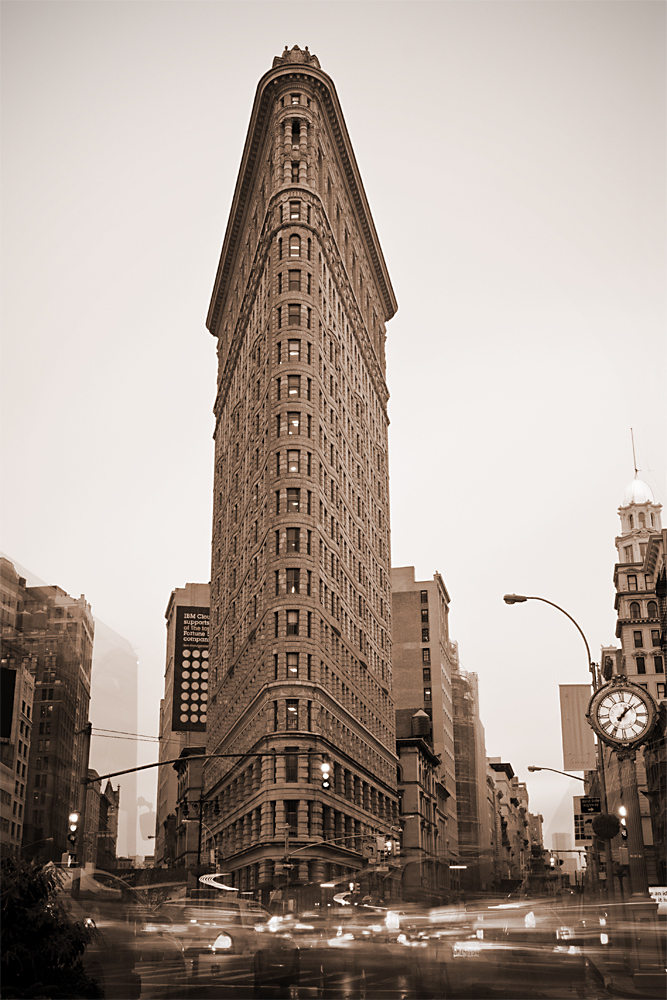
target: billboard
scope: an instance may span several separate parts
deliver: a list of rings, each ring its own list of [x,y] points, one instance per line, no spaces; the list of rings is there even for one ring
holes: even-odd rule
[[[203,607],[177,606],[176,610],[172,723],[172,731],[206,732],[206,726],[209,685],[209,626],[210,608]]]
[[[559,686],[561,715],[561,723],[564,770],[594,770],[596,766],[596,751],[593,732],[586,719],[586,714],[591,696],[591,687],[587,684],[565,684]]]

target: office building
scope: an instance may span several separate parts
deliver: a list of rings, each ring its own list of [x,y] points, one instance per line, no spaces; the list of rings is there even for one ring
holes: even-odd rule
[[[0,851],[2,855],[17,854],[21,846],[27,801],[26,796],[27,771],[33,724],[34,675],[31,671],[31,661],[24,650],[18,626],[21,622],[24,608],[26,580],[18,574],[10,561],[2,557],[0,561],[0,620],[2,632],[2,659],[0,671],[1,692],[0,697]]]
[[[22,845],[26,851],[58,862],[68,852],[68,814],[79,808],[81,779],[87,771],[85,728],[87,724],[90,698],[94,625],[90,607],[83,595],[76,600],[58,586],[26,586],[25,579],[17,575],[15,598],[18,603],[15,623],[3,622],[3,638],[17,663],[19,658],[34,678],[34,696],[28,757],[20,763],[20,782],[25,784],[25,807],[23,813]],[[11,578],[10,564],[3,560],[3,580]]]
[[[215,466],[211,585],[211,679],[206,735],[209,752],[267,754],[208,762],[204,776],[205,793],[221,805],[213,828],[219,853],[239,888],[265,895],[286,881],[280,860],[294,853],[288,891],[359,869],[363,837],[386,832],[397,825],[395,730],[392,694],[385,328],[397,306],[336,90],[315,56],[297,46],[276,57],[257,89],[207,321],[218,346],[218,390],[215,405]],[[319,765],[324,757],[332,763],[332,787],[322,788]]]
[[[206,711],[191,711],[192,706],[206,706],[208,701],[208,672],[210,597],[209,583],[188,583],[183,587],[172,590],[165,613],[166,625],[166,655],[164,695],[160,702],[159,761],[176,760],[186,748],[205,746]],[[158,783],[155,840],[155,867],[170,867],[176,865],[179,858],[197,851],[191,846],[198,833],[193,827],[194,811],[187,815],[183,807],[193,796],[199,800],[201,785],[199,774],[196,792],[186,787],[181,797],[181,808],[179,812],[179,775],[173,765],[166,764],[158,768]]]
[[[614,673],[624,673],[629,680],[646,688],[659,705],[665,702],[665,661],[664,610],[660,606],[657,587],[664,586],[664,556],[661,574],[659,554],[663,536],[661,521],[661,505],[655,501],[649,485],[636,477],[627,485],[619,511],[622,532],[614,539],[619,559],[614,568],[615,606],[617,615],[616,634],[620,646],[602,648],[602,670],[607,681]],[[659,751],[663,740],[654,733],[649,748],[650,790],[647,781],[646,747],[637,751],[636,768],[644,845],[649,884],[657,884],[658,872],[665,872],[663,844],[664,816],[659,807],[660,796],[665,796],[664,751]],[[616,752],[604,747],[609,812],[618,815],[623,803],[623,791]],[[612,842],[612,854],[616,860],[623,845],[620,834]],[[658,726],[664,731],[665,710],[659,715]],[[661,840],[653,838],[657,831]]]
[[[458,828],[452,687],[452,681],[458,662],[457,647],[450,639],[448,618],[450,598],[441,575],[436,572],[431,580],[415,581],[415,567],[392,568],[392,620],[394,697],[397,709],[423,710],[432,721],[433,752],[441,759],[439,778],[448,793],[445,806],[445,837],[438,847],[442,856],[458,864]]]
[[[474,892],[491,888],[493,880],[493,858],[491,844],[491,827],[486,806],[487,794],[486,786],[487,764],[484,728],[480,720],[478,678],[476,674],[461,669],[457,652],[452,677],[457,816],[458,820],[458,850],[461,864],[466,866],[461,873],[461,886]]]

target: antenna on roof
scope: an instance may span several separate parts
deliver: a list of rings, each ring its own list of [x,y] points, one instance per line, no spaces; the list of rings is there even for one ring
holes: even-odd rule
[[[637,476],[638,470],[636,462],[635,448],[633,430],[631,426],[631,439],[632,443],[633,459],[635,479]]]

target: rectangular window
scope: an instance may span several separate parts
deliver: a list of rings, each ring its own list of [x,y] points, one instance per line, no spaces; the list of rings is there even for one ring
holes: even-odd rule
[[[664,673],[664,664],[662,655],[656,655],[653,657],[654,665],[654,669],[655,673]]]
[[[279,634],[279,613],[274,611],[274,638],[277,638]]]
[[[288,287],[290,291],[301,291],[301,271],[297,269],[289,270],[288,275],[289,278]]]
[[[285,753],[285,782],[298,782],[298,754],[294,751]]]
[[[299,180],[299,161],[291,161],[291,180],[293,184],[298,184]],[[293,216],[290,217],[293,218]]]
[[[298,800],[285,800],[285,821],[290,834],[296,836],[298,832]]]
[[[300,450],[289,450],[287,453],[287,467],[289,473],[300,473]]]
[[[301,359],[301,340],[288,340],[288,360],[291,362],[299,362]]]
[[[299,673],[299,653],[292,652],[287,654],[287,676],[288,680],[293,679],[298,679]]]
[[[421,612],[421,621],[424,623],[428,623],[429,619],[429,616],[428,609],[422,609]]]
[[[290,700],[292,699],[286,701],[286,730],[298,730],[298,700]]]
[[[423,689],[424,701],[426,703],[430,703],[432,700],[432,692],[430,687],[426,687]]]
[[[287,610],[287,635],[299,635],[299,610]]]
[[[300,435],[300,412],[296,411],[291,411],[287,413],[288,428],[287,429],[288,435]]]
[[[278,681],[278,654],[273,654],[274,670],[274,680]],[[277,623],[278,615],[276,612],[275,616],[276,622],[276,637],[278,633],[277,630]]]
[[[660,630],[651,630],[651,640],[653,647],[660,647]]]
[[[430,654],[430,648],[422,648],[422,663],[431,663]]]
[[[628,575],[627,579],[628,587],[628,591],[637,591],[637,575]]]
[[[283,276],[281,271],[278,274],[278,294],[282,294],[282,286],[283,282],[282,280]]]
[[[420,592],[420,601],[423,605],[428,603],[428,592],[424,590]]]
[[[300,510],[300,488],[287,488],[287,509],[288,513],[298,513]]]
[[[638,674],[646,674],[645,656],[636,656],[636,666]]]
[[[288,326],[301,326],[301,306],[299,302],[294,304],[288,304]]]
[[[633,562],[633,548],[631,545],[624,547],[624,560],[627,564]]]
[[[307,574],[306,595],[311,597],[312,577],[312,572],[308,569]]]
[[[657,683],[657,697],[660,701],[665,698],[665,683]]]
[[[643,634],[641,630],[633,631],[634,647],[637,648],[643,648]]]
[[[290,375],[288,378],[288,398],[292,399],[296,399],[300,398],[300,376],[296,375]]]
[[[301,216],[301,201],[290,201],[290,220],[299,220]]]
[[[291,104],[294,105],[299,105],[300,103],[300,96],[297,92],[297,94],[291,94]]]
[[[422,628],[421,633],[422,638],[421,639],[422,642],[429,642],[429,629],[429,627]]]
[[[275,491],[275,510],[277,515],[280,514],[280,491],[278,490],[279,491]]]
[[[288,594],[298,594],[300,591],[300,569],[296,568],[288,568],[286,572],[286,578],[287,582],[286,586]]]
[[[279,590],[279,571],[276,570],[274,574],[275,580],[275,595],[278,596],[280,591]]]
[[[280,550],[280,534],[279,530],[275,530],[275,554],[279,556]]]
[[[307,654],[307,679],[310,680],[312,679],[312,654]],[[310,637],[310,622],[311,614],[309,611],[308,616],[308,634]]]
[[[273,701],[274,709],[274,731],[278,731],[278,701]]]
[[[300,528],[288,528],[286,532],[286,551],[289,553],[300,551]]]

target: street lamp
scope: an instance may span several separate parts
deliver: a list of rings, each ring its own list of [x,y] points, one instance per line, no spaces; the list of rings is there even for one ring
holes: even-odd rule
[[[546,770],[556,773],[562,774],[568,777],[585,782],[586,780],[585,778],[561,770],[548,767],[530,765],[526,768],[530,772],[536,772]]]
[[[511,605],[518,603],[523,603],[529,600],[536,600],[547,604],[555,608],[567,617],[575,626],[582,638],[586,649],[588,668],[591,675],[591,681],[594,693],[600,686],[599,676],[594,663],[592,662],[589,644],[583,631],[575,619],[564,609],[558,605],[542,597],[512,594],[507,594],[502,598],[506,604]],[[597,768],[599,776],[602,802],[605,814],[608,812],[605,769],[604,764],[604,753],[602,743],[598,738],[597,743]],[[606,882],[608,899],[613,902],[613,874],[611,844],[610,839],[604,840],[605,848]]]

